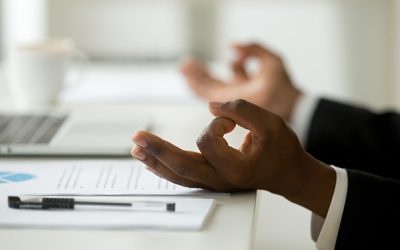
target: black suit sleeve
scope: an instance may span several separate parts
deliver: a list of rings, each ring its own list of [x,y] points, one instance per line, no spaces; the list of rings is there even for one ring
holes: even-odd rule
[[[399,228],[400,222],[400,181],[382,177],[355,170],[347,170],[348,176],[348,189],[346,201],[336,242],[336,249],[398,249],[400,232]]]
[[[348,188],[346,200],[336,243],[336,249],[398,249],[398,243],[400,219],[400,170],[399,166],[400,154],[400,116],[392,112],[376,114],[366,110],[332,102],[322,99],[317,108],[312,120],[308,135],[306,148],[314,157],[327,163],[347,168],[348,178]]]
[[[393,112],[388,112],[380,114],[375,114],[367,110],[333,102],[325,99],[321,99],[313,116],[306,141],[306,150],[316,158],[326,163],[351,169],[360,170],[386,177],[400,179],[400,168],[397,166],[400,161],[400,115]]]

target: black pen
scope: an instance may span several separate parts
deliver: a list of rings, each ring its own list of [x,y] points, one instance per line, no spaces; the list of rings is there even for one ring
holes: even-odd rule
[[[153,201],[148,200],[144,201],[120,202],[86,201],[77,201],[73,198],[63,198],[41,197],[37,197],[31,198],[24,200],[17,196],[8,196],[8,207],[16,209],[39,209],[43,210],[52,209],[65,209],[70,210],[74,209],[76,205],[91,206],[98,206],[121,207],[129,207],[134,208],[140,210],[151,210],[151,211],[160,209],[163,211],[171,212],[175,212],[175,202]]]

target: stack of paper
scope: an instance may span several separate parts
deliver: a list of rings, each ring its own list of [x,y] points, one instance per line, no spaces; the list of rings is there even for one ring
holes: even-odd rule
[[[145,170],[143,165],[134,160],[92,160],[34,161],[25,160],[16,162],[8,161],[0,161],[0,226],[29,226],[84,227],[129,228],[188,229],[197,230],[201,228],[212,208],[214,203],[214,199],[207,199],[203,196],[228,195],[224,193],[214,193],[202,190],[183,187],[164,180]],[[159,200],[172,201],[176,203],[176,212],[137,211],[116,209],[112,210],[108,209],[76,209],[72,211],[37,211],[7,208],[7,197],[11,195],[73,196],[88,199],[98,199],[100,195],[102,199],[135,200]]]

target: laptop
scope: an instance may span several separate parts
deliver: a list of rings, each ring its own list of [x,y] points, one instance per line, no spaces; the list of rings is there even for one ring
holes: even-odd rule
[[[80,115],[72,113],[68,114],[64,113],[28,114],[12,114],[0,113],[0,156],[94,156],[129,156],[132,143],[130,139],[133,133],[138,130],[148,130],[149,126],[149,121],[148,117],[120,117],[114,114]]]

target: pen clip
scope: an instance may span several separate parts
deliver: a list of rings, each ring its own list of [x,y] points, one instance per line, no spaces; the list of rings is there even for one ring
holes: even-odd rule
[[[40,202],[36,202],[32,201],[26,202],[21,200],[20,197],[14,196],[9,196],[8,199],[8,205],[10,208],[21,209],[43,209],[42,203]]]
[[[20,206],[22,202],[20,198],[16,196],[8,196],[8,206],[11,208],[20,208]]]

